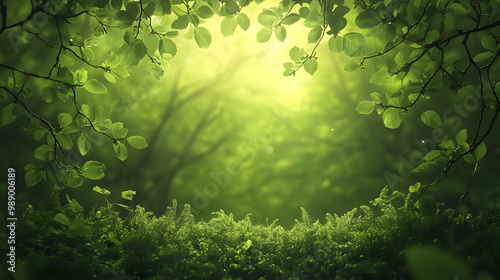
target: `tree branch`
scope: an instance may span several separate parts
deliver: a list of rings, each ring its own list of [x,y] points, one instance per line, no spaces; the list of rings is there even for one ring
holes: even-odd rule
[[[30,14],[23,20],[9,26],[6,25],[7,12],[6,9],[5,5],[2,0],[2,2],[0,6],[0,11],[2,14],[2,25],[0,29],[0,34],[7,30],[24,24],[33,18],[34,15],[39,12],[43,12],[43,8],[45,5],[49,0],[42,0],[42,2],[32,10]]]

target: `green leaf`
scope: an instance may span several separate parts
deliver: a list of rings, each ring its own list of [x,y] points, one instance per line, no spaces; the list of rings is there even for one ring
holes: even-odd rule
[[[50,147],[54,147],[55,143],[55,139],[52,134],[53,133],[49,133],[48,135],[47,133],[47,143]]]
[[[166,38],[162,38],[159,42],[159,51],[161,54],[166,53],[167,53],[173,56],[172,57],[176,55],[177,51],[177,47],[175,43],[170,39]]]
[[[167,14],[171,14],[171,4],[170,0],[160,0],[157,2],[159,2],[161,9],[163,12],[163,13]]]
[[[450,13],[445,13],[443,17],[444,19],[444,23],[445,27],[450,28],[454,28],[456,26],[456,22],[457,20],[455,16],[454,16]]]
[[[116,74],[118,77],[123,78],[129,77],[130,75],[127,69],[123,67],[118,67],[112,70],[112,72]]]
[[[176,29],[186,29],[188,25],[190,20],[188,15],[183,15],[181,16],[180,16],[175,20],[172,22],[171,27],[171,28]]]
[[[439,146],[445,149],[450,150],[454,150],[456,148],[453,140],[446,140],[442,142]]]
[[[111,0],[111,5],[113,8],[114,9],[118,11],[119,10],[121,10],[123,4],[123,0]]]
[[[234,16],[230,16],[224,18],[221,23],[221,32],[223,35],[225,37],[233,35],[233,34],[236,29],[237,25],[237,21],[235,17]]]
[[[344,35],[343,40],[343,49],[346,55],[353,57],[361,55],[361,49],[366,46],[366,39],[363,34],[352,32]]]
[[[25,175],[25,178],[26,186],[29,188],[34,186],[40,182],[41,180],[40,172],[35,169],[36,170],[32,170],[28,171]]]
[[[118,55],[114,52],[111,52],[106,58],[104,61],[104,63],[108,66],[112,68],[118,67],[122,61],[123,57],[122,55]]]
[[[435,166],[435,165],[427,163],[428,162],[424,162],[420,164],[420,165],[413,169],[413,173],[421,173],[427,171],[433,167]]]
[[[350,8],[342,5],[344,3],[340,3],[339,6],[338,6],[334,9],[333,14],[344,17],[350,10]]]
[[[6,125],[11,123],[15,121],[16,117],[16,115],[14,115],[13,110],[17,105],[14,103],[12,103],[4,107],[0,110],[0,126]]]
[[[240,27],[244,30],[247,31],[250,26],[250,21],[249,17],[245,14],[243,13],[239,13],[237,17],[237,22]]]
[[[61,213],[59,213],[54,216],[54,220],[59,223],[66,226],[70,226],[71,223],[68,217],[65,215]]]
[[[79,173],[75,170],[70,171],[72,172],[63,172],[62,175],[62,180],[64,185],[68,187],[75,188],[76,188],[82,185],[84,181],[84,178],[78,174]]]
[[[112,124],[111,128],[112,136],[116,139],[121,139],[125,138],[128,132],[128,129],[123,127],[123,123],[119,122],[116,122]]]
[[[74,79],[74,80],[77,84],[82,85],[87,81],[88,77],[88,73],[85,69],[81,68],[82,69],[78,69],[73,73]]]
[[[126,146],[122,143],[118,141],[118,142],[114,144],[114,148],[115,154],[119,160],[124,161],[128,156],[128,151]]]
[[[125,12],[127,17],[131,20],[136,20],[139,15],[141,7],[140,6],[139,2],[133,1],[134,2],[129,2],[126,6],[126,8]]]
[[[275,11],[268,9],[269,10],[264,10],[263,12],[259,14],[258,18],[258,22],[262,25],[266,27],[270,27],[274,25],[280,18],[280,17]]]
[[[290,68],[286,69],[283,73],[283,76],[287,77],[292,75],[293,73],[294,75],[294,70]]]
[[[58,80],[62,81],[63,83],[72,84],[70,85],[74,84],[74,79],[73,74],[68,68],[62,67],[64,68],[59,68],[57,74]]]
[[[369,114],[373,112],[375,106],[374,102],[370,101],[361,101],[357,106],[355,109],[358,113],[363,114]]]
[[[47,145],[43,145],[35,149],[34,154],[35,158],[36,158],[43,161],[51,159],[53,151],[53,149]]]
[[[134,46],[134,54],[137,61],[138,63],[147,53],[147,48],[143,41],[141,40],[139,40]]]
[[[451,3],[448,7],[448,8],[453,15],[456,16],[464,15],[468,13],[469,13],[469,11],[463,4],[459,3]]]
[[[478,145],[474,151],[474,154],[477,161],[481,160],[486,154],[487,152],[487,148],[485,143],[484,141],[479,145]]]
[[[281,24],[286,25],[290,25],[295,23],[296,22],[301,18],[299,14],[295,13],[290,13],[292,14],[288,14],[282,21]]]
[[[477,63],[483,62],[484,61],[489,60],[494,57],[494,53],[489,51],[487,52],[478,53],[478,54],[474,56],[473,61]]]
[[[409,187],[409,189],[410,193],[414,193],[419,192],[420,186],[421,188],[421,184],[422,183],[418,182],[413,185]]]
[[[237,13],[239,11],[239,7],[237,3],[233,0],[227,0],[225,5],[225,9],[226,11],[229,15],[233,15]]]
[[[82,104],[80,110],[80,112],[86,116],[92,121],[94,120],[94,116],[92,108],[88,105],[86,104]]]
[[[421,114],[421,119],[423,123],[430,127],[435,128],[440,127],[441,125],[441,119],[440,117],[435,111],[431,110],[427,110]]]
[[[394,60],[399,67],[403,66],[405,64],[406,60],[404,54],[401,52],[397,52],[399,53],[395,56]]]
[[[95,115],[95,121],[98,122],[104,121],[107,118],[111,115],[111,109],[109,106],[102,104],[97,107]]]
[[[136,191],[130,190],[126,190],[128,191],[123,191],[122,194],[122,198],[126,199],[131,201],[132,200],[134,195],[136,195]]]
[[[86,155],[90,149],[91,145],[91,143],[90,139],[88,135],[82,132],[77,141],[77,144],[80,152],[82,156]]]
[[[469,154],[464,155],[463,157],[464,161],[470,164],[474,164],[476,163],[476,159],[473,155],[469,153]]]
[[[335,53],[339,53],[343,51],[344,51],[343,37],[341,36],[333,36],[329,38],[328,44],[329,50]]]
[[[382,103],[380,102],[382,102],[382,98],[381,94],[377,92],[374,92],[370,94],[371,97],[374,102]]]
[[[495,52],[496,50],[497,43],[495,39],[492,35],[488,35],[481,38],[481,43],[484,48],[490,51]]]
[[[115,204],[129,211],[132,211],[131,207],[123,204],[117,203]],[[121,246],[121,241],[120,243],[117,239],[113,238],[116,241],[114,241],[110,239],[110,241],[111,241],[116,244],[118,245],[119,243]]]
[[[35,170],[36,168],[37,167],[33,164],[27,164],[24,166],[24,170],[27,171]]]
[[[436,150],[432,150],[425,155],[423,159],[428,162],[431,162],[435,160],[440,157],[441,157],[441,152],[443,151]]]
[[[243,246],[243,248],[242,246],[243,251],[247,251],[252,245],[252,241],[251,240],[247,240]]]
[[[321,26],[317,26],[312,29],[311,30],[308,35],[308,43],[314,43],[318,41],[320,39],[323,29]]]
[[[379,195],[380,198],[384,198],[386,197],[389,190],[387,186],[385,186],[381,191]]]
[[[461,153],[465,153],[469,151],[470,149],[470,147],[468,143],[464,142],[460,144],[459,147],[459,152]]]
[[[101,194],[107,196],[105,195],[110,195],[110,193],[107,189],[101,188],[97,186],[96,185],[93,189],[93,191],[94,191]]]
[[[430,44],[438,40],[440,36],[440,35],[439,31],[435,30],[432,30],[427,34],[426,39],[426,44]]]
[[[199,17],[193,14],[190,14],[189,17],[191,24],[196,27],[198,26],[200,22]]]
[[[152,73],[151,73],[153,77],[159,80],[160,80],[161,76],[162,78],[164,74],[164,72],[161,66],[161,65],[154,64],[153,67]]]
[[[70,114],[64,113],[60,113],[58,116],[58,120],[60,127],[61,128],[65,127],[71,124],[73,120]]]
[[[306,71],[307,72],[312,75],[315,73],[318,67],[318,63],[317,63],[316,59],[308,59],[304,64],[304,68]]]
[[[76,61],[74,56],[66,50],[62,50],[59,57],[59,62],[61,66],[70,67],[68,66],[73,66],[75,62]],[[88,39],[88,34],[91,32],[86,32],[88,29],[84,27],[82,27],[80,31],[80,37],[87,37]],[[82,25],[85,26],[86,24]]]
[[[304,57],[306,54],[304,50],[296,46],[294,46],[291,50],[290,48],[289,54],[290,58],[294,61],[301,62]]]
[[[202,27],[196,27],[194,30],[194,37],[196,42],[200,48],[207,48],[210,46],[212,39],[212,37],[210,33],[206,28]]]
[[[143,149],[147,147],[148,147],[146,140],[143,137],[139,136],[131,136],[127,138],[128,143],[134,148],[137,149]]]
[[[269,38],[270,40],[272,34],[272,30],[269,28],[265,27],[258,31],[257,36],[257,42],[262,43],[269,41]]]
[[[70,150],[73,146],[73,142],[69,136],[64,134],[58,133],[56,134],[56,138],[60,145],[63,150]]]
[[[96,161],[88,161],[83,165],[82,169],[100,170],[102,171],[106,169],[106,167],[103,163]]]
[[[106,167],[103,163],[95,161],[87,161],[83,166],[81,170],[81,175],[88,179],[94,180],[98,180],[104,177],[104,172],[103,172],[106,168]]]
[[[359,13],[355,20],[355,24],[359,27],[364,29],[372,27],[378,25],[382,23],[382,19],[380,15],[377,11],[373,10],[366,10]]]
[[[307,18],[310,13],[310,9],[307,7],[304,6],[299,9],[299,13],[300,17],[305,19],[306,18]]]
[[[467,138],[467,129],[463,129],[456,135],[455,140],[456,142],[459,146],[466,142]]]
[[[116,79],[114,75],[108,72],[104,71],[103,74],[104,78],[109,82],[112,83],[116,83]]]
[[[285,69],[292,69],[294,68],[294,64],[291,62],[286,62],[288,63],[284,63],[283,65]]]
[[[151,16],[155,13],[156,9],[156,3],[154,2],[152,2],[148,4],[147,5],[144,9],[144,11],[147,15]]]
[[[281,42],[284,42],[286,38],[287,34],[286,29],[284,26],[279,26],[274,30],[276,38]]]
[[[115,12],[114,19],[116,23],[117,23],[120,28],[126,28],[132,25],[132,24],[134,20],[129,18],[129,14],[126,13],[126,11],[122,10]]]
[[[474,96],[475,92],[475,87],[472,85],[468,85],[464,87],[459,88],[457,92],[458,96],[462,98],[470,98]]]
[[[94,60],[94,54],[91,48],[87,47],[83,48],[82,49],[83,53],[83,57],[86,61],[90,61]]]
[[[340,31],[344,29],[347,25],[347,21],[343,15],[339,14],[332,13],[328,18],[328,23],[330,27],[330,31],[327,32],[327,34],[333,34],[335,38],[336,37]]]
[[[394,108],[389,108],[384,111],[384,112],[382,116],[385,127],[389,128],[390,129],[395,129],[399,127],[402,121],[402,114],[401,110]]]
[[[40,95],[43,101],[47,103],[51,103],[53,101],[56,94],[54,89],[50,87],[46,87],[41,91]]]
[[[348,72],[352,72],[359,68],[359,63],[358,63],[354,61],[351,61],[347,63],[344,67],[344,71]]]
[[[95,79],[90,79],[84,84],[83,88],[90,92],[90,93],[101,94],[107,94],[107,88],[100,82]]]
[[[391,77],[388,72],[387,70],[383,69],[376,72],[372,75],[370,79],[370,83],[381,86],[385,85],[390,81]]]
[[[207,19],[212,17],[214,14],[213,10],[208,6],[202,5],[197,11],[197,15],[203,19]]]
[[[60,134],[64,134],[66,135],[81,131],[80,127],[76,125],[71,125],[64,127],[60,132]]]

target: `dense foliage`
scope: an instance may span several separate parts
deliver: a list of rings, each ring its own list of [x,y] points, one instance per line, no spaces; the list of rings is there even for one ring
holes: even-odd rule
[[[499,261],[498,176],[474,177],[487,167],[496,170],[497,117],[500,111],[499,95],[500,13],[498,1],[490,0],[285,0],[278,2],[258,0],[157,0],[13,0],[0,2],[0,52],[0,125],[15,137],[32,135],[32,139],[19,138],[16,149],[2,147],[1,156],[24,166],[24,173],[17,167],[31,193],[23,193],[23,198],[41,197],[44,202],[25,203],[19,225],[19,279],[29,279],[29,275],[66,278],[138,277],[142,279],[176,278],[199,279],[278,279],[287,277],[325,279],[394,279],[414,277],[419,279],[474,278],[488,279],[500,273],[494,264]],[[257,23],[256,41],[263,44],[271,40],[285,42],[303,27],[307,36],[288,51],[289,62],[283,60],[283,75],[293,79],[305,72],[328,81],[336,79],[336,84],[323,84],[324,88],[342,86],[342,108],[333,113],[325,103],[330,97],[316,92],[320,85],[309,86],[311,97],[293,114],[298,118],[292,125],[289,111],[263,100],[252,108],[244,105],[260,88],[247,76],[258,75],[243,72],[245,58],[241,56],[222,68],[215,59],[208,67],[212,79],[205,80],[190,72],[194,66],[182,39],[193,40],[201,50],[212,46],[217,31],[227,38],[239,30],[246,33]],[[253,225],[249,217],[237,222],[221,211],[208,221],[195,222],[191,212],[207,219],[207,206],[230,182],[264,186],[259,191],[249,188],[225,190],[247,202],[261,195],[274,194],[273,208],[297,207],[296,197],[311,195],[310,204],[327,205],[340,192],[365,198],[367,191],[348,184],[374,185],[371,175],[375,165],[390,165],[382,176],[386,186],[371,203],[377,210],[362,205],[363,215],[355,216],[356,209],[341,217],[328,215],[324,224],[312,221],[303,209],[302,220],[288,230],[276,225]],[[342,70],[355,73],[371,85],[360,87],[358,81],[348,84],[328,71],[320,72],[322,63],[332,72],[339,67],[326,59],[322,48],[349,57]],[[381,117],[383,127],[365,119],[370,124],[343,129],[348,108],[366,116],[375,112]],[[163,214],[173,189],[189,189],[193,201],[178,214],[176,203]],[[450,199],[446,192],[444,205],[428,192],[440,188],[445,178],[454,176],[458,186]],[[429,138],[416,142],[420,149],[398,158],[385,150],[406,145],[405,140]],[[334,140],[325,135],[325,125],[310,125],[324,118],[333,118],[342,134]],[[467,209],[461,209],[472,187],[477,188],[478,183],[487,184],[485,193],[474,194]],[[259,152],[263,161],[273,160],[274,166],[259,164],[240,176],[241,169],[250,165]],[[400,138],[391,135],[383,148],[374,143],[378,137],[400,127]],[[181,57],[185,65],[168,72],[176,57]],[[294,153],[288,158],[271,153],[280,148]],[[106,197],[104,207],[94,206],[96,194]],[[251,126],[263,128],[247,140],[241,131],[253,133]],[[369,146],[367,153],[344,151],[349,145],[353,151],[364,145]],[[360,101],[353,91],[363,91],[369,100]],[[165,79],[169,81],[166,93],[156,84]],[[68,193],[77,200],[58,201]],[[436,269],[431,262],[439,260],[443,267]],[[374,134],[362,135],[368,125]],[[109,202],[124,198],[129,204]],[[289,195],[290,189],[299,190],[296,196]],[[240,200],[226,202],[237,206]],[[208,173],[212,181],[203,182]],[[220,52],[230,54],[230,47]],[[245,120],[241,126],[235,119]]]
[[[104,135],[112,144],[117,158],[123,161],[128,157],[128,147],[141,150],[149,146],[143,136],[130,136],[124,124],[110,120],[111,108],[104,103],[98,106],[85,104],[79,101],[79,96],[86,91],[95,94],[107,94],[107,87],[92,75],[101,74],[110,84],[129,75],[130,69],[145,58],[149,58],[153,77],[159,79],[165,74],[161,65],[177,54],[176,44],[170,38],[178,36],[180,30],[185,30],[184,38],[194,38],[200,48],[208,48],[213,40],[209,30],[203,26],[203,21],[216,14],[222,17],[221,30],[224,36],[232,35],[237,27],[247,30],[251,21],[242,9],[251,1],[196,1],[192,3],[184,1],[118,1],[47,1],[33,2],[30,10],[20,2],[2,2],[2,25],[0,33],[11,42],[2,48],[9,53],[28,53],[19,62],[6,57],[0,65],[2,69],[2,101],[8,103],[1,110],[3,126],[21,118],[36,140],[46,142],[34,150],[34,157],[43,163],[25,165],[27,186],[32,187],[41,181],[76,188],[86,179],[97,180],[104,177],[105,164],[87,159],[80,164],[74,163],[70,153],[74,147],[84,157],[92,147],[91,134]],[[470,114],[465,111],[474,111],[479,115],[474,131],[460,130],[454,138],[447,135],[461,126],[461,119],[444,111],[444,120],[433,110],[422,106],[421,120],[426,125],[434,129],[432,140],[441,148],[429,151],[414,172],[421,172],[436,166],[443,166],[445,177],[453,164],[463,159],[477,168],[478,161],[486,154],[485,140],[493,128],[499,112],[497,65],[498,50],[495,32],[500,25],[495,7],[497,1],[355,1],[349,4],[342,1],[282,1],[278,7],[265,8],[258,16],[258,22],[264,26],[257,34],[257,42],[267,42],[273,33],[280,42],[286,39],[286,26],[302,21],[310,30],[307,42],[315,45],[310,52],[295,46],[290,51],[291,62],[284,63],[285,75],[293,75],[301,68],[313,75],[318,67],[316,49],[325,36],[329,35],[329,48],[335,52],[342,52],[351,57],[361,57],[360,62],[352,61],[344,68],[350,72],[358,67],[365,68],[368,61],[393,54],[394,62],[383,61],[372,64],[376,71],[370,78],[370,83],[383,88],[386,94],[371,93],[372,101],[361,101],[356,109],[362,114],[369,114],[376,108],[387,128],[395,129],[401,125],[404,113],[439,94],[457,95],[450,106],[464,118]],[[30,109],[30,101],[37,96],[50,104],[56,98],[71,105],[71,111],[58,113],[56,122],[45,119]],[[101,65],[93,62],[101,40],[113,29],[125,30],[122,43],[118,50],[111,51]],[[18,64],[42,53],[48,52],[45,58],[38,60],[35,69],[24,69]],[[354,7],[360,10],[354,19],[357,28],[340,33],[347,28],[347,18]],[[169,29],[156,23],[157,17],[172,14],[173,18]],[[30,43],[34,35],[43,49],[34,51]],[[208,125],[210,118],[208,114],[198,126]],[[38,15],[43,19],[35,20]]]
[[[500,218],[497,210],[474,217],[455,217],[452,210],[443,211],[434,207],[422,208],[385,206],[375,208],[360,205],[360,210],[354,209],[341,217],[328,214],[324,222],[312,220],[303,208],[302,217],[289,231],[273,222],[266,225],[253,224],[250,217],[237,221],[222,211],[214,213],[215,217],[208,221],[195,222],[187,204],[180,212],[175,201],[165,214],[157,218],[140,206],[121,217],[110,204],[85,214],[77,202],[68,198],[65,206],[50,210],[43,210],[40,205],[24,205],[22,218],[25,222],[19,230],[23,243],[19,249],[24,261],[20,266],[18,279],[32,279],[22,275],[33,275],[45,279],[275,279],[410,279],[491,279],[500,273],[497,264],[500,260],[500,228],[496,222]]]

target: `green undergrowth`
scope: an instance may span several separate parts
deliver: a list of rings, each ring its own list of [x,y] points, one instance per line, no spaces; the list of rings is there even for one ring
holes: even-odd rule
[[[390,204],[374,207],[362,206],[341,216],[327,214],[325,221],[313,221],[303,208],[301,217],[291,229],[285,229],[276,222],[265,225],[252,223],[250,215],[239,221],[221,211],[208,221],[195,221],[188,204],[180,209],[175,201],[162,216],[156,217],[140,206],[120,212],[105,206],[86,213],[77,201],[68,198],[66,204],[47,210],[41,204],[23,205],[17,231],[17,279],[279,279],[491,279],[500,273],[500,228],[498,224],[500,213],[495,210],[465,217],[454,215],[452,210],[425,210],[408,207],[395,207]]]

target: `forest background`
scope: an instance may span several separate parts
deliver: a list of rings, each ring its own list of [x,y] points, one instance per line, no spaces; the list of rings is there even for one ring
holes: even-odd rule
[[[312,33],[310,26],[292,26],[283,38],[274,27],[272,40],[263,43],[261,30],[269,27],[261,15],[263,6],[252,2],[241,10],[254,20],[245,32],[243,27],[224,29],[219,18],[208,18],[201,24],[211,32],[210,41],[203,42],[192,21],[187,29],[174,28],[176,17],[156,17],[150,23],[158,28],[157,32],[169,32],[165,51],[151,33],[143,32],[137,36],[131,30],[107,28],[90,15],[68,19],[68,33],[90,45],[80,58],[71,52],[77,50],[69,45],[60,52],[58,41],[65,39],[47,15],[24,28],[32,33],[17,30],[0,46],[2,87],[22,91],[30,110],[51,123],[55,131],[76,129],[70,137],[71,143],[61,160],[69,178],[54,176],[68,186],[55,185],[48,174],[60,172],[61,168],[49,155],[37,155],[37,148],[50,142],[46,126],[32,118],[20,105],[12,109],[13,100],[8,90],[2,91],[1,169],[15,168],[19,177],[26,177],[28,188],[18,187],[17,201],[50,200],[54,195],[75,197],[86,209],[106,203],[94,189],[95,185],[110,191],[109,201],[119,201],[130,206],[138,204],[157,214],[163,213],[174,198],[182,205],[189,204],[195,217],[209,220],[212,212],[222,209],[239,219],[251,212],[253,221],[261,223],[278,219],[280,224],[290,227],[304,206],[315,220],[324,217],[325,213],[343,213],[375,199],[385,185],[392,191],[405,191],[417,182],[431,183],[442,177],[442,167],[421,173],[411,171],[422,163],[424,155],[438,148],[442,140],[453,139],[466,127],[470,140],[480,118],[481,103],[474,95],[458,96],[448,89],[433,92],[431,101],[425,100],[404,113],[404,120],[397,129],[390,129],[375,113],[365,117],[360,102],[374,96],[372,92],[397,92],[402,85],[394,80],[389,83],[369,83],[382,65],[398,65],[397,51],[365,65],[363,70],[358,69],[362,46],[377,45],[368,40],[354,52],[336,48],[334,39],[314,47],[320,33]],[[464,214],[498,203],[498,165],[499,147],[489,144],[487,153],[478,164],[463,161],[457,162],[432,194],[436,200]],[[60,93],[33,79],[23,82],[24,76],[19,70],[36,73],[52,71],[64,79],[64,69],[75,69],[85,67],[85,78],[98,83],[77,88],[79,111],[93,115],[102,131],[109,129],[111,137],[95,131],[87,124],[81,129],[76,126],[86,121],[77,119],[72,92]],[[318,69],[300,69],[292,76],[283,76],[283,64],[294,58],[291,49],[297,45],[315,51],[313,61],[317,61]],[[83,166],[88,160],[105,163],[105,176],[97,181],[81,174],[74,175],[70,165]],[[148,148],[136,150],[129,146],[126,154],[117,147],[116,139],[125,137],[144,136]],[[10,1],[8,5],[10,23],[30,14],[30,4]],[[422,113],[432,109],[440,115],[440,126],[422,122]],[[122,48],[131,37],[144,43],[133,47],[136,57],[131,56]],[[339,36],[361,32],[359,27],[348,25]],[[488,134],[487,144],[497,143],[499,132],[495,129]],[[132,201],[123,200],[122,191],[137,191]],[[478,53],[482,50],[481,35],[471,49]],[[128,28],[134,26],[115,16],[115,23]],[[358,15],[354,10],[344,16],[354,22]],[[423,3],[414,5],[416,11],[428,7]],[[140,63],[136,52],[145,52]],[[272,4],[291,5],[290,0]],[[293,12],[299,13],[300,5],[295,5]],[[16,71],[3,65],[15,65]],[[453,1],[467,8],[472,6]],[[126,12],[128,3],[121,3]],[[5,191],[0,199],[7,200]]]

